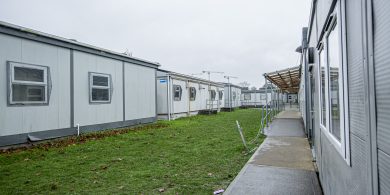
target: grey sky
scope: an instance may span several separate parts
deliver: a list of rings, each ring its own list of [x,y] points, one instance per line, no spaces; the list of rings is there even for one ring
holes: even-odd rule
[[[258,87],[264,83],[263,73],[297,65],[298,54],[293,52],[300,42],[302,27],[308,24],[311,0],[244,0],[240,1],[220,0],[107,0],[82,1],[78,0],[54,1],[50,0],[0,0],[0,20],[67,38],[77,39],[79,41],[123,53],[127,48],[133,56],[160,63],[164,69],[186,74],[199,73],[203,70],[221,71],[240,78],[232,80],[233,84],[245,81]],[[221,81],[226,81],[222,75],[212,75],[212,80]]]

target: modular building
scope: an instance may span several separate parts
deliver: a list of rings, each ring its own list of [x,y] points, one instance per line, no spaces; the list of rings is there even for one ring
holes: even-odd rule
[[[156,92],[155,77],[158,64],[96,47],[71,40],[6,23],[0,21],[0,71],[1,75],[0,80],[0,146],[9,145],[53,138],[87,132],[151,122],[156,121]]]
[[[224,97],[224,85],[220,83],[214,82],[191,76],[173,72],[164,70],[158,70],[156,79],[157,91],[157,111],[159,119],[165,119],[169,120],[181,117],[195,115],[202,111],[209,112],[219,112],[224,103],[223,95]]]
[[[324,194],[390,194],[390,86],[390,1],[382,0],[313,0],[309,22],[309,27],[304,29],[301,49],[298,51],[302,53],[302,71],[300,100],[307,133],[312,140],[312,145]]]
[[[257,90],[242,90],[241,93],[241,106],[244,107],[259,107],[263,106],[267,104],[267,102],[271,101],[271,91],[266,91],[266,89],[265,88],[261,88]]]
[[[228,109],[228,110],[236,108],[241,106],[241,93],[242,87],[229,83],[223,83],[224,87],[225,98],[224,99],[224,109]]]

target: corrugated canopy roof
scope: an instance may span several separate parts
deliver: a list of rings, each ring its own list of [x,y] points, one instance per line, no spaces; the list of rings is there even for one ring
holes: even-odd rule
[[[290,68],[286,69],[264,74],[265,78],[274,84],[280,89],[285,92],[292,93],[298,93],[299,89],[300,79],[301,70],[300,66]]]

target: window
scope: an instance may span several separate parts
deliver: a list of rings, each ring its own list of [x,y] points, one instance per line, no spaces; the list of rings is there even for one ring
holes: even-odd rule
[[[327,105],[325,97],[326,97],[326,80],[325,82],[326,74],[326,68],[325,55],[323,49],[321,49],[319,54],[320,64],[320,82],[319,80],[320,86],[320,102],[321,110],[320,108],[321,118],[321,125],[323,125],[326,129],[327,127]]]
[[[236,100],[236,92],[233,92],[233,100]]]
[[[107,74],[95,73],[89,73],[90,85],[90,102],[93,103],[110,103],[111,101],[111,88],[112,90],[111,83],[111,75]]]
[[[194,87],[190,87],[190,101],[195,101],[196,97],[196,88]]]
[[[223,91],[218,91],[219,100],[222,100],[223,98]]]
[[[174,93],[173,92],[174,97],[174,101],[181,101],[182,89],[180,85],[173,85]]]
[[[217,91],[213,90],[208,91],[210,92],[210,100],[215,100],[216,96],[216,92]]]
[[[9,74],[9,94],[8,101],[10,105],[23,105],[30,104],[28,105],[41,104],[48,104],[48,95],[49,91],[48,88],[49,68],[44,66],[34,65],[15,62],[8,62]]]
[[[324,133],[338,150],[347,162],[349,162],[349,139],[348,116],[348,110],[347,87],[347,76],[346,78],[347,67],[343,65],[343,46],[341,30],[341,21],[338,15],[339,3],[337,3],[334,12],[331,16],[326,29],[323,40],[319,48],[319,70],[318,74],[319,78],[320,118],[320,126]]]
[[[251,100],[251,94],[244,94],[244,100]]]
[[[341,136],[340,133],[340,100],[339,102],[340,96],[340,88],[339,81],[343,79],[340,76],[339,72],[340,64],[340,59],[339,52],[340,54],[338,27],[337,22],[335,22],[333,27],[328,37],[328,43],[327,47],[328,51],[328,64],[329,68],[328,73],[329,85],[330,109],[330,113],[331,117],[329,118],[331,127],[330,129],[332,134],[340,141]]]

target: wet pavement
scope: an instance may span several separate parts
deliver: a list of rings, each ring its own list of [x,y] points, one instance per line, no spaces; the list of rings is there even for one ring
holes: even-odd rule
[[[303,127],[300,114],[297,110],[291,109],[279,113],[272,122],[269,128],[266,129],[265,133],[267,137],[260,147],[256,151],[248,162],[230,185],[224,194],[244,194],[248,195],[253,194],[306,194],[322,194],[319,182],[313,164],[309,143],[304,133]]]

